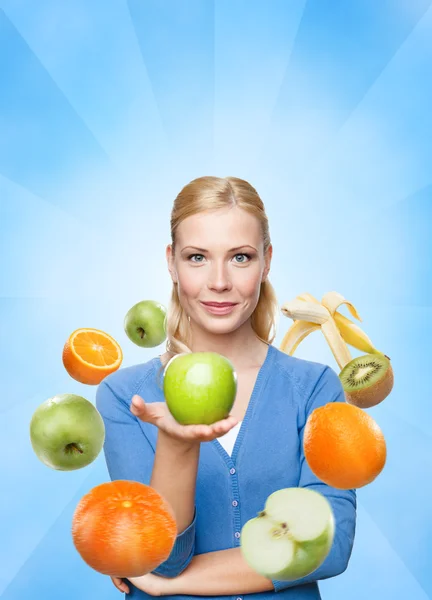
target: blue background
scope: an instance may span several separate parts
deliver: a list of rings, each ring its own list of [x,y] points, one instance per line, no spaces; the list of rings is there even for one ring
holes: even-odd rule
[[[340,576],[319,583],[323,599],[425,600],[432,597],[432,517],[429,487],[432,468],[430,384],[425,380],[430,367],[432,228],[432,0],[270,0],[128,0],[75,0],[69,3],[52,0],[2,0],[0,14],[0,236],[1,394],[0,595],[2,600],[119,598],[109,578],[89,569],[74,549],[70,533],[72,514],[80,498],[94,486],[109,479],[102,453],[90,466],[74,472],[56,472],[38,461],[28,440],[31,415],[44,400],[58,393],[77,393],[94,402],[96,387],[79,384],[67,375],[61,361],[61,350],[70,333],[78,327],[96,327],[113,335],[124,349],[124,366],[146,361],[163,351],[165,346],[147,350],[132,345],[123,330],[123,317],[134,303],[149,298],[168,304],[171,281],[166,270],[165,247],[169,240],[169,214],[175,196],[188,181],[201,175],[234,175],[252,182],[266,203],[274,251],[271,276],[280,304],[305,291],[319,297],[334,289],[356,304],[364,328],[376,346],[391,357],[395,375],[394,392],[381,404],[368,411],[383,428],[389,454],[384,470],[372,484],[358,490],[357,536],[348,569]],[[338,367],[320,332],[302,342],[295,355]],[[293,322],[281,315],[275,346]]]

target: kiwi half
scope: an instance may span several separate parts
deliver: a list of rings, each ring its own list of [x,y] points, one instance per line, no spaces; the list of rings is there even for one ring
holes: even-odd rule
[[[394,380],[393,371],[389,358],[383,354],[367,354],[355,358],[345,365],[339,374],[345,393],[346,401],[362,409],[369,408],[378,404],[384,400],[390,393],[393,387]]]

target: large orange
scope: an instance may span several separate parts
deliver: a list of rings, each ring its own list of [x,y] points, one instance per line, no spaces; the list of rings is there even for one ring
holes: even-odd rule
[[[108,375],[116,370],[120,367],[123,357],[121,348],[114,338],[101,330],[88,328],[83,328],[75,330],[71,335],[64,346],[62,358],[64,366],[71,377],[84,384],[97,385]]]
[[[72,532],[73,543],[83,559],[90,567],[103,574],[116,577],[136,577],[149,573],[167,559],[173,548],[177,534],[177,528],[173,510],[167,501],[152,487],[138,482],[126,480],[115,480],[95,487],[80,500],[73,515]]]
[[[371,416],[358,407],[342,402],[332,402],[314,410],[309,416],[306,423],[304,432],[303,445],[305,457],[311,470],[320,480],[333,487],[340,489],[360,488],[370,483],[377,477],[384,467],[386,460],[386,443],[381,429]]]

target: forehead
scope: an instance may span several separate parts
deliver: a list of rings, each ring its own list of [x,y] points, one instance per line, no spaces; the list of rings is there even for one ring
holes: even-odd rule
[[[177,243],[182,247],[186,245],[196,246],[208,249],[221,246],[234,247],[249,244],[258,247],[262,238],[259,220],[254,216],[244,210],[237,207],[226,209],[219,209],[212,211],[207,211],[190,216],[181,222],[177,230]]]

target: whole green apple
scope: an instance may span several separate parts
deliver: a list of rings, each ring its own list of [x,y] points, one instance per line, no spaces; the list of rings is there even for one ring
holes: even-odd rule
[[[105,428],[103,420],[98,410],[91,402],[80,396],[72,394],[59,394],[43,402],[35,411],[30,422],[30,438],[33,449],[38,458],[48,467],[58,470],[67,471],[79,469],[88,465],[94,461],[103,447],[105,436]]]
[[[177,422],[183,425],[194,424],[205,424],[209,425],[228,417],[235,400],[237,391],[237,375],[231,362],[225,357],[218,353],[212,352],[196,352],[179,354],[170,359],[164,371],[163,388],[167,406],[170,412]]]
[[[124,329],[130,340],[139,346],[149,348],[159,346],[166,338],[165,320],[166,318],[166,308],[158,302],[151,300],[143,300],[134,305],[127,313],[124,322]]]
[[[270,579],[290,581],[306,576],[316,570],[323,562],[329,553],[333,543],[335,528],[335,519],[330,503],[321,493],[305,488],[293,487],[279,490],[273,493],[267,498],[264,509],[255,517],[246,522],[241,531],[240,544],[245,561],[258,573]]]

